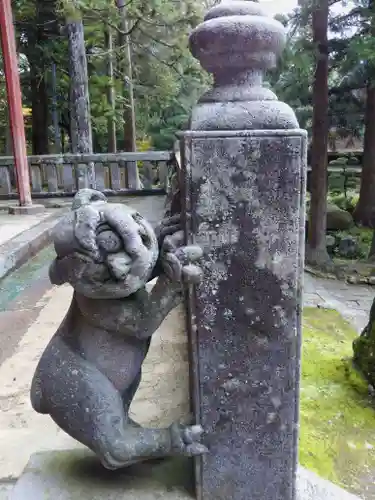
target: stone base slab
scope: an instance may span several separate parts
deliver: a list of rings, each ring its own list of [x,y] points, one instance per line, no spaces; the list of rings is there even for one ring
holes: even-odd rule
[[[86,500],[190,500],[195,498],[192,486],[193,482],[192,463],[189,459],[179,458],[167,460],[161,460],[140,464],[118,471],[108,471],[104,469],[90,452],[84,449],[76,449],[33,454],[24,472],[6,500],[50,500],[54,499],[65,500],[77,499]],[[297,486],[297,500],[361,500],[305,469],[299,467]]]
[[[88,451],[81,449],[38,453],[32,456],[24,472],[16,484],[8,500],[70,500],[74,499],[87,500],[188,500],[194,498],[191,488],[193,481],[192,463],[185,459],[161,460],[148,462],[117,471],[109,471],[103,468],[95,457]]]
[[[32,215],[44,212],[46,208],[45,207],[44,205],[40,204],[31,204],[33,205],[21,206],[10,206],[8,209],[9,214],[16,215]]]

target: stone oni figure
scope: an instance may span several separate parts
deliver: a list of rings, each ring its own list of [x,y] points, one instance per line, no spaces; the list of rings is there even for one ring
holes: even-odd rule
[[[50,267],[50,279],[53,284],[69,283],[74,289],[73,298],[66,316],[42,355],[33,378],[31,390],[31,404],[37,412],[50,415],[60,428],[96,453],[105,467],[111,469],[121,468],[140,461],[179,454],[193,456],[206,453],[207,449],[200,443],[202,431],[200,426],[175,423],[166,429],[143,428],[129,418],[129,408],[140,382],[142,364],[147,354],[152,336],[163,320],[182,299],[182,282],[192,283],[200,281],[201,269],[195,263],[201,256],[201,250],[193,246],[184,246],[179,214],[171,215],[162,221],[155,231],[145,219],[133,209],[123,204],[108,203],[103,193],[86,189],[78,192],[74,200],[71,212],[62,218],[54,233],[54,246],[57,255]],[[159,278],[151,290],[145,285],[154,278]]]

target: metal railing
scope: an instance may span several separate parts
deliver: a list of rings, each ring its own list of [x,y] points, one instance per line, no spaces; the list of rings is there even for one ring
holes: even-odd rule
[[[108,194],[117,194],[133,192],[154,192],[166,191],[168,186],[168,170],[175,160],[174,151],[146,151],[148,152],[103,154],[80,154],[28,156],[28,162],[30,171],[31,189],[33,197],[56,196],[66,196],[74,194],[78,189],[88,184],[90,173],[94,170],[96,189]],[[0,157],[0,197],[4,199],[17,197],[17,184],[13,157]],[[137,185],[137,168],[141,185]]]

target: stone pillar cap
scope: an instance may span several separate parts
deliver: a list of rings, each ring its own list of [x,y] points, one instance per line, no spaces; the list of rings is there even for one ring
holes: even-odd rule
[[[194,29],[190,36],[190,49],[193,56],[199,60],[203,68],[214,74],[223,70],[232,68],[257,69],[265,70],[275,66],[276,59],[282,52],[285,42],[285,30],[281,23],[271,18],[267,17],[263,9],[257,3],[245,0],[224,0],[222,3],[210,9],[204,18],[204,22]]]
[[[288,105],[277,100],[277,96],[268,88],[263,85],[263,75],[266,70],[273,68],[285,45],[285,29],[281,23],[267,16],[263,9],[258,3],[247,0],[224,0],[219,4],[210,9],[204,17],[204,21],[193,30],[189,39],[190,51],[195,58],[199,60],[203,68],[214,76],[214,86],[202,96],[192,113],[190,126],[192,130],[244,130],[267,129],[298,129],[298,122],[293,111]]]

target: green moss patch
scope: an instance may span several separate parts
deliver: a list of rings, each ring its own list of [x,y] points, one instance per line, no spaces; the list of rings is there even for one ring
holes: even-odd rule
[[[300,411],[300,464],[313,471],[321,476],[357,494],[361,494],[375,475],[375,404],[369,393],[367,383],[352,366],[352,342],[358,335],[351,326],[335,311],[313,308],[305,308],[303,319],[303,346]]]

